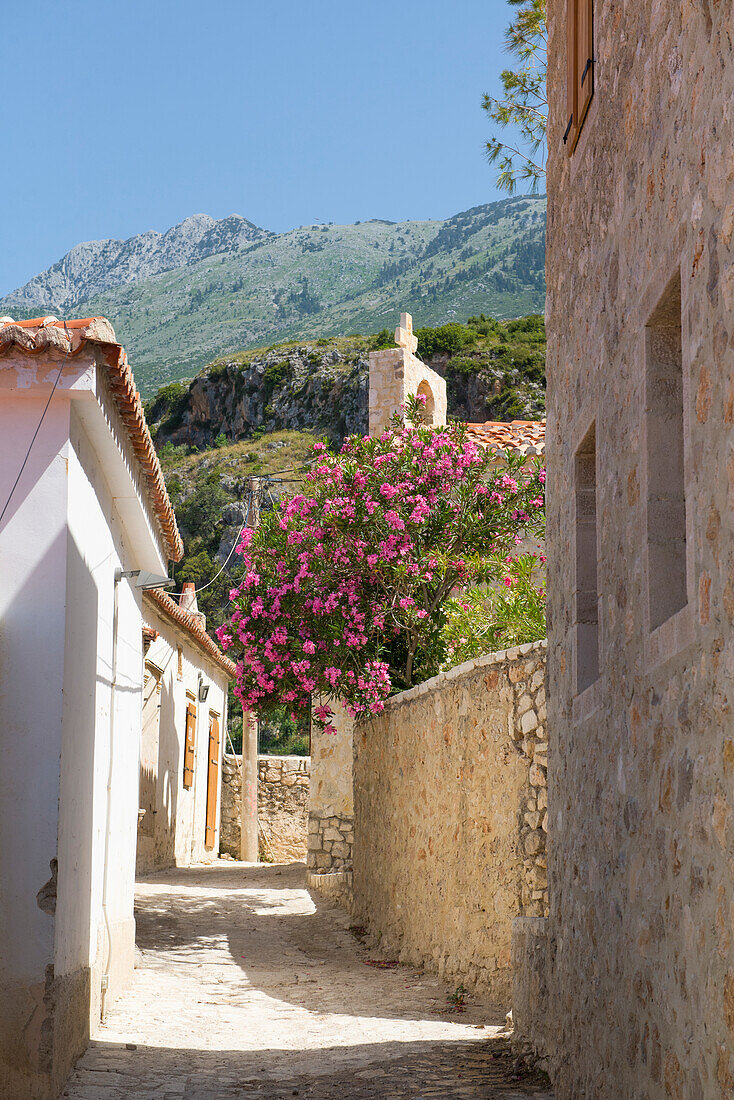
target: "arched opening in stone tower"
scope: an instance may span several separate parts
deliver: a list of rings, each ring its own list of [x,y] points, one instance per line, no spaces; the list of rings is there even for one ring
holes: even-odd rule
[[[423,415],[426,423],[430,426],[434,426],[435,410],[435,403],[432,391],[427,381],[423,380],[418,386],[417,395],[425,398],[425,402]]]

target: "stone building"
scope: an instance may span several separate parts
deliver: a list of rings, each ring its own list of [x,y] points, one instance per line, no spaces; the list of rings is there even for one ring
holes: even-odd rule
[[[219,849],[219,816],[222,758],[227,720],[228,681],[234,678],[237,666],[219,650],[205,630],[205,617],[198,611],[194,585],[188,582],[178,600],[160,590],[145,592],[143,598],[143,637],[144,663],[139,801],[136,868],[139,874],[166,866],[184,866],[216,859]]]
[[[602,3],[549,1],[547,335],[548,416],[549,724],[550,909],[548,1047],[559,1098],[721,1098],[734,1096],[734,376],[734,19],[731,3],[703,0]]]
[[[0,645],[0,901],[0,1096],[21,1100],[55,1099],[104,1008],[119,992],[133,973],[135,924],[133,911],[143,657],[143,589],[164,582],[170,559],[178,560],[184,551],[128,361],[109,323],[100,317],[63,323],[47,317],[16,323],[0,318],[0,615],[2,638]]]

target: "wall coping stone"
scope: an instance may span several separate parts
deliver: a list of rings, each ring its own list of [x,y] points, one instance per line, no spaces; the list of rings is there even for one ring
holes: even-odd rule
[[[460,664],[390,698],[385,701],[385,710],[402,705],[430,692],[440,690],[444,684],[480,669],[494,665],[503,665],[527,656],[534,652],[543,653],[547,648],[547,639],[542,639],[532,643],[527,643],[501,651],[490,653]]]
[[[299,762],[304,761],[310,763],[310,756],[293,755],[265,754],[258,754],[258,761],[272,761],[276,762],[280,761],[287,762]]]

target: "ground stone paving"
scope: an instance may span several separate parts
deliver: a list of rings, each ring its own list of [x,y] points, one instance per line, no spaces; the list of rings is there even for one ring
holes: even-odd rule
[[[341,908],[308,895],[303,864],[283,866],[222,862],[209,867],[171,870],[145,879],[138,887],[137,927],[140,952],[134,983],[111,1008],[107,1020],[76,1068],[62,1096],[71,1100],[271,1100],[296,1096],[310,1100],[478,1100],[553,1100],[540,1078],[515,1076],[506,1040],[499,1038],[505,1011],[470,997],[463,1013],[453,1011],[446,998],[451,991],[437,979],[409,968],[381,969],[366,964],[372,957],[349,929],[349,918]]]

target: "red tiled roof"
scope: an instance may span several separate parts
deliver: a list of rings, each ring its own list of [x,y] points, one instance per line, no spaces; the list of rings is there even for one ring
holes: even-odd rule
[[[164,591],[159,589],[144,590],[143,597],[155,605],[157,609],[178,625],[188,632],[194,641],[207,653],[209,657],[225,671],[231,680],[236,676],[236,664],[228,658],[206,632],[197,614],[182,609],[170,595]]]
[[[468,438],[483,447],[514,451],[528,455],[544,453],[546,420],[536,421],[513,420],[509,422],[488,421],[484,423],[470,423],[466,425]]]
[[[182,558],[184,550],[172,505],[167,493],[162,472],[144,416],[143,407],[125,351],[116,340],[113,328],[105,318],[99,317],[60,321],[53,317],[43,317],[17,322],[8,317],[0,317],[0,356],[14,345],[25,354],[31,355],[50,350],[74,357],[87,342],[96,345],[107,369],[106,376],[120,415],[145,478],[152,509],[160,524],[169,557],[176,562]]]

